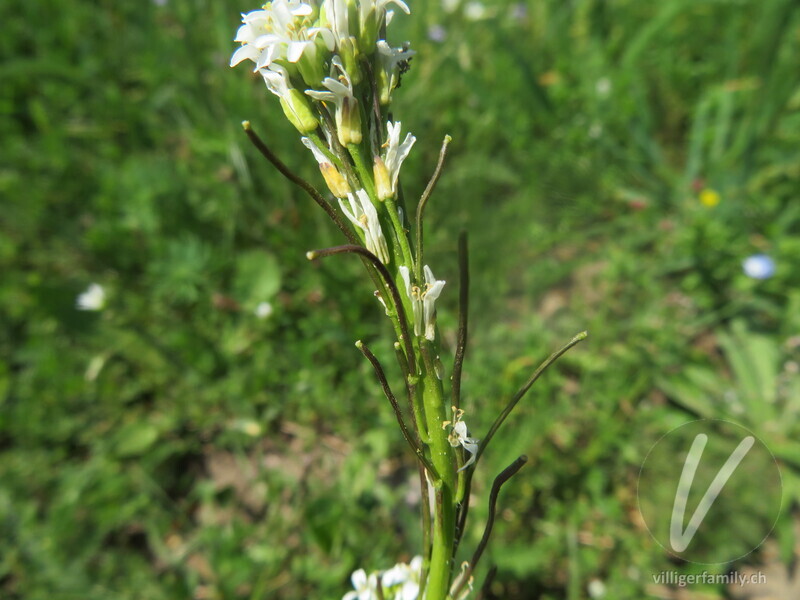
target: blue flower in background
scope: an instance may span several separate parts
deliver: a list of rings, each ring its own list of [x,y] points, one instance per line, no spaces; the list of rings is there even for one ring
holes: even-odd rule
[[[771,257],[765,254],[756,254],[746,258],[743,262],[743,270],[746,275],[754,279],[764,280],[773,276],[775,272],[775,262]]]

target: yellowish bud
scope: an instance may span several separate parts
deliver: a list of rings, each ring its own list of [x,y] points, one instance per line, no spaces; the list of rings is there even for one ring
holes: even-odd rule
[[[328,187],[334,196],[338,198],[346,198],[348,194],[352,192],[351,188],[346,180],[334,165],[330,163],[320,163],[320,170]]]
[[[360,112],[357,99],[350,97],[345,97],[342,101],[342,105],[336,112],[336,121],[338,137],[340,142],[343,146],[347,146],[351,144],[360,144],[362,140],[361,121]]]
[[[377,156],[374,159],[373,171],[377,195],[379,200],[384,201],[393,197],[393,194],[391,178],[387,168],[381,157]]]

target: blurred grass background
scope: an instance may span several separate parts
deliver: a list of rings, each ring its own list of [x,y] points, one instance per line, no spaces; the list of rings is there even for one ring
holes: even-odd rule
[[[385,324],[357,264],[345,260],[312,266],[304,251],[339,242],[320,211],[270,169],[248,145],[239,123],[248,118],[292,167],[317,182],[316,169],[260,80],[227,66],[240,13],[257,7],[237,0],[180,0],[79,3],[11,0],[0,5],[0,134],[0,272],[0,597],[12,600],[341,598],[354,568],[379,569],[414,555],[420,543],[415,469],[380,392],[352,343],[363,338],[388,359]],[[800,8],[795,0],[530,0],[444,8],[437,2],[412,2],[412,17],[398,16],[393,41],[411,40],[418,53],[396,96],[395,114],[419,139],[403,175],[407,198],[421,193],[445,133],[454,137],[446,171],[427,213],[430,264],[449,284],[440,305],[440,325],[452,344],[456,303],[455,235],[464,228],[472,235],[472,335],[465,372],[466,418],[477,437],[536,364],[580,329],[592,335],[542,379],[506,427],[475,476],[477,500],[463,547],[469,552],[480,537],[491,476],[521,452],[532,461],[502,494],[500,519],[485,562],[500,567],[493,594],[506,599],[607,597],[679,597],[649,576],[667,567],[690,572],[697,566],[675,563],[647,534],[636,509],[636,477],[648,448],[667,430],[699,416],[729,418],[754,430],[782,463],[785,499],[774,537],[780,562],[791,563],[799,481],[800,236]],[[76,311],[75,298],[93,281],[107,290],[107,307],[95,313]],[[742,273],[742,260],[760,252],[777,263],[773,278],[755,281]],[[704,586],[685,597],[732,597],[723,586]],[[253,313],[262,301],[274,307],[266,319]],[[792,598],[789,578],[775,597]]]

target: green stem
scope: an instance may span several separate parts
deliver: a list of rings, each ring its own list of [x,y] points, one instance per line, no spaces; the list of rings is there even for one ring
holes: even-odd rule
[[[349,144],[347,148],[351,156],[360,180],[368,194],[375,204],[376,200],[377,200],[373,180],[373,175],[371,169],[368,169],[364,160],[360,147],[356,144]]]
[[[446,407],[441,382],[436,375],[431,355],[431,344],[421,339],[420,351],[423,359],[424,371],[422,378],[423,399],[430,440],[431,461],[440,477],[439,481],[434,483],[436,506],[434,517],[431,556],[427,585],[426,600],[446,600],[449,589],[453,546],[455,539],[455,510],[456,458],[443,425],[446,418]]]
[[[394,199],[387,199],[385,202],[388,213],[397,238],[399,242],[404,262],[412,273],[416,272],[414,268],[414,263],[408,239],[407,232],[400,221],[396,203]]]

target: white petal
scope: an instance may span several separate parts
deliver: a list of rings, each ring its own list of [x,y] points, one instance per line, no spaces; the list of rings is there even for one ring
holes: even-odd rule
[[[295,16],[308,16],[312,14],[312,8],[310,5],[303,3],[305,4],[301,4],[296,8],[292,9],[291,13]]]
[[[313,45],[313,42],[304,41],[302,42],[290,42],[288,45],[287,58],[291,63],[295,63],[299,61],[303,53],[309,45]]]
[[[311,97],[317,100],[325,102],[336,102],[336,95],[330,92],[310,90],[306,90],[305,93]]]
[[[405,286],[406,292],[409,298],[413,301],[411,294],[410,274],[407,266],[404,265],[399,267],[399,271],[402,279],[403,279]]]
[[[406,3],[401,0],[389,0],[384,2],[383,3],[383,7],[384,6],[390,2],[396,5],[407,14],[410,14],[410,10]]]
[[[352,96],[351,89],[339,82],[331,78],[327,78],[322,82],[329,90],[339,98],[343,98]]]
[[[249,24],[251,24],[256,21],[262,21],[267,22],[270,17],[270,12],[265,10],[255,10],[246,14],[242,14],[243,22]]]
[[[243,61],[248,59],[255,62],[260,53],[258,49],[251,45],[244,45],[236,50],[232,56],[230,62],[230,67],[234,67]]]
[[[330,159],[319,149],[313,141],[306,137],[302,137],[301,141],[312,153],[319,164],[330,163]]]
[[[329,29],[325,28],[309,28],[308,32],[311,39],[315,39],[317,35],[321,36],[329,51],[334,52],[336,45],[336,40],[333,34]]]
[[[357,208],[357,203],[352,194],[348,194],[347,204],[344,199],[338,199],[338,201],[340,208],[347,218],[357,227],[363,230],[365,225],[359,220],[359,214]]]
[[[255,41],[256,37],[252,27],[248,24],[243,24],[245,25],[240,26],[234,39],[235,42],[251,43]]]
[[[355,589],[358,590],[362,588],[366,585],[367,581],[367,577],[366,573],[363,569],[359,569],[352,573],[351,577],[351,581]]]

